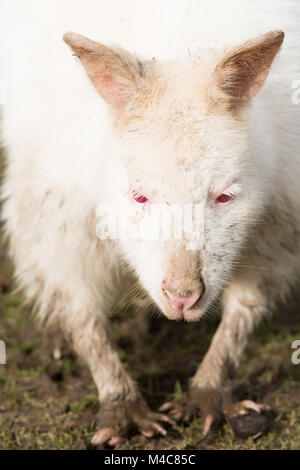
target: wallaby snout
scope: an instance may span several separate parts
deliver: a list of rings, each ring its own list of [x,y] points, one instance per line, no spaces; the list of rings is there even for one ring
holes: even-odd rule
[[[190,321],[194,316],[194,312],[191,316],[191,310],[194,309],[199,302],[204,292],[204,284],[200,278],[196,280],[185,278],[178,278],[175,280],[168,278],[163,281],[162,288],[164,312],[169,319],[184,319]]]

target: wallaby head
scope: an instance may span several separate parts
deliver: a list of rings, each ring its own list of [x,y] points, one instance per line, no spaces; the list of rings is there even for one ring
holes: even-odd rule
[[[252,145],[249,117],[251,102],[263,86],[273,61],[283,41],[284,33],[275,30],[226,51],[200,50],[198,54],[173,63],[162,63],[156,60],[142,62],[130,54],[118,48],[111,49],[74,33],[67,33],[63,38],[81,62],[90,80],[101,97],[109,106],[114,140],[113,147],[118,149],[124,180],[120,185],[118,174],[111,175],[111,200],[123,200],[133,207],[135,224],[150,236],[120,239],[125,257],[135,269],[143,285],[166,316],[171,319],[198,320],[229,279],[235,262],[247,240],[250,230],[262,213],[267,201],[265,164]],[[195,223],[194,230],[182,230],[178,236],[152,238],[149,221],[162,205],[165,209],[160,212],[162,220],[172,213],[171,226],[184,226],[189,216],[190,227]]]

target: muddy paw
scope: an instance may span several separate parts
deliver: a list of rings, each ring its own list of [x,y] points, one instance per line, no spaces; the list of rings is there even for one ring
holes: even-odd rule
[[[152,412],[142,397],[137,400],[131,401],[107,402],[102,405],[97,418],[97,431],[93,437],[91,443],[95,446],[106,444],[113,446],[119,445],[128,436],[135,433],[139,433],[146,437],[151,438],[157,435],[165,436],[167,432],[162,424],[167,425],[175,424],[171,417],[162,413]]]
[[[223,399],[222,395],[218,390],[210,389],[202,389],[194,387],[186,394],[182,403],[170,402],[163,404],[160,408],[160,412],[167,412],[172,419],[176,421],[183,421],[188,422],[197,416],[201,416],[203,420],[203,434],[205,435],[216,425],[222,421],[223,417],[222,407]]]
[[[273,414],[271,409],[268,405],[256,403],[250,400],[245,400],[240,402],[227,404],[223,407],[224,414],[234,433],[239,437],[246,438],[261,433],[265,433],[268,429],[273,418]]]
[[[236,436],[245,438],[268,430],[273,417],[271,409],[268,405],[258,404],[250,400],[245,400],[233,404],[228,395],[218,390],[206,388],[204,389],[193,387],[186,395],[182,403],[168,402],[160,407],[160,411],[164,412],[168,412],[170,417],[176,421],[183,421],[187,422],[196,417],[201,415],[203,422],[203,435],[208,434],[211,429],[217,425],[223,420],[226,419]]]

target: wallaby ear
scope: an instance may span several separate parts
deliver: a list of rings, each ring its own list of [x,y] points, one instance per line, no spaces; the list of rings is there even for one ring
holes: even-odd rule
[[[96,90],[99,94],[106,102],[119,108],[124,107],[134,96],[137,90],[139,80],[141,79],[142,71],[141,64],[131,55],[127,52],[120,49],[115,51],[101,44],[91,40],[76,33],[69,32],[64,34],[63,39],[71,48],[75,54],[80,60]]]
[[[274,58],[279,51],[284,39],[284,33],[281,31],[272,31],[244,43],[238,47],[231,50],[225,55],[217,65],[213,73],[213,78],[210,83],[209,88],[209,92],[210,98],[215,105],[220,105],[226,110],[233,110],[252,99],[261,89],[267,77]]]

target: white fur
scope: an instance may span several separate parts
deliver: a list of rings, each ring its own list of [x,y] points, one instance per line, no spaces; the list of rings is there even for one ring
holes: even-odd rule
[[[117,284],[112,274],[124,257],[135,270],[142,283],[156,302],[161,306],[159,294],[162,280],[169,270],[184,269],[171,264],[176,248],[148,242],[101,242],[96,236],[96,223],[93,218],[98,204],[123,200],[131,184],[138,180],[144,192],[156,193],[160,202],[204,201],[211,192],[225,190],[232,184],[236,199],[231,206],[218,212],[205,206],[203,238],[200,244],[207,246],[204,254],[200,254],[204,277],[208,288],[207,299],[196,314],[197,320],[228,281],[246,245],[249,255],[242,258],[244,264],[272,267],[272,279],[284,292],[297,275],[299,245],[292,255],[281,250],[280,241],[290,235],[291,225],[300,232],[300,107],[292,104],[292,82],[300,78],[300,5],[298,0],[266,0],[262,1],[220,0],[109,0],[12,1],[1,0],[1,30],[0,75],[6,86],[6,102],[3,107],[3,143],[8,153],[8,167],[4,192],[4,216],[16,265],[16,276],[30,299],[37,297],[42,317],[50,314],[57,319],[67,310],[70,316],[93,310],[108,311],[105,293]],[[201,56],[201,47],[224,49],[273,29],[282,29],[286,34],[285,42],[262,91],[252,102],[244,129],[219,116],[206,120],[196,108],[191,115],[185,104],[189,76],[186,71],[192,54]],[[141,123],[142,129],[122,136],[113,134],[105,103],[99,98],[82,69],[61,39],[66,30],[74,30],[104,44],[117,43],[144,60],[158,59],[170,63],[167,69],[169,91],[151,118]],[[252,230],[268,210],[283,222],[280,227]],[[187,172],[178,168],[175,144],[177,134],[183,138],[179,149]],[[233,222],[239,227],[234,239],[223,229]],[[270,250],[272,263],[255,254],[258,247],[263,255]],[[226,332],[227,343],[231,343],[230,334]],[[204,154],[209,148],[210,157]]]

